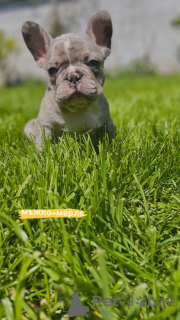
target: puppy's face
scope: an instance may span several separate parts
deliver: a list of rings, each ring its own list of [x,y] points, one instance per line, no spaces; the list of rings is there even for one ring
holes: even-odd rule
[[[61,105],[73,106],[78,102],[79,107],[83,106],[84,101],[88,100],[90,101],[97,98],[102,92],[102,87],[104,83],[104,58],[100,49],[90,37],[86,35],[68,34],[67,35],[63,35],[53,40],[46,56],[45,67],[49,74],[50,78],[50,86],[54,93],[56,101],[61,103]]]
[[[85,34],[68,34],[62,35],[54,39],[51,38],[49,34],[37,24],[32,22],[27,22],[23,24],[22,32],[26,44],[33,55],[39,67],[46,69],[50,77],[49,84],[49,89],[53,92],[55,100],[62,106],[66,107],[70,111],[75,111],[79,108],[82,108],[98,98],[102,92],[105,77],[104,72],[104,60],[110,53],[111,46],[112,26],[110,15],[105,11],[100,11],[90,20]]]

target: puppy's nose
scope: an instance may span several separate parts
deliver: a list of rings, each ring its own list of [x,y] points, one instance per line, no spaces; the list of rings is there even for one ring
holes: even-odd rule
[[[76,85],[76,83],[80,80],[81,76],[79,74],[75,73],[72,73],[68,75],[68,80],[71,84]]]

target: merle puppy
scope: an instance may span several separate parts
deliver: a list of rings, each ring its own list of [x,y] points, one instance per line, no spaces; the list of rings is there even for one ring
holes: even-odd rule
[[[38,66],[46,70],[49,75],[49,83],[39,111],[38,118],[29,121],[24,128],[24,132],[27,137],[33,136],[37,147],[41,149],[43,145],[42,140],[42,130],[45,130],[45,137],[49,136],[50,141],[62,136],[63,131],[81,134],[87,132],[95,136],[99,129],[106,128],[112,139],[114,136],[114,125],[109,112],[109,106],[102,90],[105,78],[104,67],[104,60],[108,57],[111,52],[112,22],[109,13],[105,11],[100,11],[94,16],[90,20],[85,34],[80,34],[72,33],[64,34],[54,39],[41,27],[37,23],[26,21],[22,27],[22,33],[26,44],[33,56]]]

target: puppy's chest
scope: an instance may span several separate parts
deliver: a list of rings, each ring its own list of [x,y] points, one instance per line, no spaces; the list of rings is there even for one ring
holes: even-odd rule
[[[102,121],[101,120],[101,116],[100,109],[98,112],[94,112],[91,110],[87,110],[86,112],[80,113],[75,113],[71,112],[62,115],[62,130],[68,132],[72,132],[83,133],[88,131],[92,129],[95,129],[103,125]]]

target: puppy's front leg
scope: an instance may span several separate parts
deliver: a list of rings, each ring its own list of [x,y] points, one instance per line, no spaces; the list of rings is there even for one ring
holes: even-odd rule
[[[40,149],[41,150],[42,150],[44,145],[43,142],[43,130],[45,134],[46,139],[47,138],[49,138],[50,141],[53,141],[53,128],[50,126],[44,125],[40,125],[42,124],[37,123],[36,132],[36,147]]]
[[[111,116],[106,125],[107,131],[107,132],[109,136],[110,141],[112,141],[112,139],[114,139],[116,135],[116,128],[111,118]]]

